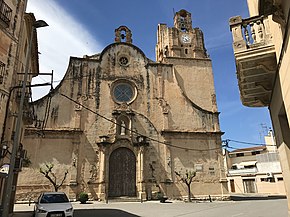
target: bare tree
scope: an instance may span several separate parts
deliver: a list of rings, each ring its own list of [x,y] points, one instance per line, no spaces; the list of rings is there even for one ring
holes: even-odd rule
[[[53,186],[55,191],[57,192],[58,190],[63,184],[67,176],[68,172],[68,170],[65,171],[64,176],[62,180],[58,185],[57,182],[57,178],[54,172],[52,171],[54,167],[54,164],[50,163],[46,163],[41,167],[40,168],[40,173],[41,173],[51,182]]]
[[[175,170],[175,174],[179,177],[182,182],[186,184],[188,191],[188,201],[191,202],[191,188],[190,186],[194,177],[196,176],[196,172],[194,171],[188,171],[186,170],[185,174],[182,174],[176,171]]]

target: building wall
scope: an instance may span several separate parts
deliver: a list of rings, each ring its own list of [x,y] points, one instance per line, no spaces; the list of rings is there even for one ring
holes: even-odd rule
[[[66,191],[72,198],[76,198],[79,192],[84,191],[89,192],[92,198],[106,200],[111,193],[112,184],[119,181],[112,178],[114,169],[110,167],[120,150],[133,154],[136,170],[134,175],[136,190],[136,197],[146,199],[152,199],[159,190],[171,198],[181,198],[187,195],[186,186],[176,174],[185,175],[186,171],[196,171],[197,175],[192,182],[192,195],[213,195],[220,196],[227,192],[226,186],[222,181],[225,177],[221,152],[221,135],[215,98],[211,65],[208,57],[201,58],[167,57],[161,62],[151,62],[140,49],[131,44],[130,39],[131,33],[127,27],[122,26],[115,30],[116,34],[115,43],[109,45],[99,54],[82,58],[71,58],[67,72],[59,86],[48,95],[30,105],[39,121],[27,127],[24,144],[28,151],[28,156],[32,163],[29,167],[24,169],[19,178],[18,199],[24,199],[24,193],[28,191],[39,192],[48,187],[48,183],[44,177],[39,176],[38,170],[42,163],[50,161],[55,163],[55,169],[63,173],[67,168],[69,173],[62,190]],[[133,94],[131,99],[122,103],[116,100],[115,90],[121,85],[131,85]],[[125,31],[127,35],[125,43],[120,42],[119,31]],[[145,136],[146,141],[142,142],[137,140],[140,135]],[[192,81],[196,85],[190,86],[188,81]],[[35,174],[36,179],[27,179]],[[210,82],[203,82],[205,76]],[[127,59],[127,63],[120,62]],[[204,98],[204,94],[211,97]]]
[[[0,31],[1,48],[0,55],[0,61],[4,64],[1,68],[1,72],[0,77],[1,77],[0,88],[0,106],[1,110],[0,117],[0,126],[1,144],[4,140],[3,135],[5,116],[7,116],[7,103],[13,103],[8,101],[10,88],[16,85],[16,78],[17,78],[15,69],[19,63],[23,60],[18,58],[19,52],[18,47],[20,38],[21,38],[20,34],[22,30],[24,13],[26,6],[26,1],[9,1],[7,0],[2,2],[7,4],[11,11],[10,21],[8,26],[5,26],[1,20]],[[12,107],[12,104],[9,106]]]
[[[284,184],[283,178],[281,173],[273,175],[274,181],[272,182],[266,180],[267,176],[264,174],[252,176],[236,176],[228,177],[228,183],[229,191],[233,194],[240,194],[249,193],[245,191],[245,187],[244,180],[252,179],[255,183],[255,193],[257,194],[278,195],[284,195],[286,194]],[[234,180],[234,186],[235,191],[232,191],[230,183],[231,183],[231,180]]]
[[[259,0],[247,0],[248,8],[250,17],[251,17],[259,15],[259,7],[258,9],[259,5],[258,7],[259,3]]]
[[[0,166],[7,165],[10,161],[10,157],[4,147],[8,147],[11,153],[12,147],[12,141],[11,136],[13,133],[15,124],[15,113],[18,109],[17,101],[15,99],[16,92],[11,90],[14,86],[18,85],[17,66],[22,63],[23,59],[19,58],[20,51],[19,49],[21,42],[24,25],[24,14],[27,1],[25,0],[13,1],[9,0],[1,1],[0,38],[0,42],[1,46],[0,55],[0,123],[0,149],[1,153],[0,162]],[[3,196],[7,178],[7,174],[1,174],[0,179],[0,211],[2,214]],[[9,209],[9,213],[13,211],[13,205],[15,192],[15,188],[17,181],[17,173],[13,174],[14,179],[12,183],[13,187],[11,194],[11,200]],[[8,11],[12,11],[8,17],[7,22],[3,22]]]
[[[283,45],[284,36],[286,28],[290,29],[289,28],[289,20],[288,22],[288,26],[284,26],[273,22],[271,26],[272,28],[271,30],[274,34],[274,38],[277,56],[277,62],[281,64],[277,67],[279,67],[279,72],[275,83],[272,100],[269,108],[274,129],[276,135],[276,139],[278,146],[283,171],[284,181],[288,199],[288,207],[290,207],[289,193],[290,191],[290,161],[289,163],[290,155],[290,135],[289,131],[290,103],[289,97],[290,97],[289,91],[290,87],[289,74],[289,68],[290,64],[289,60],[290,56],[289,47],[289,30],[287,36],[285,36],[285,41]],[[282,1],[282,9],[284,13],[285,23],[289,17],[289,2],[285,1]]]
[[[288,214],[290,217],[290,184],[290,164],[289,160],[290,154],[290,134],[289,129],[290,123],[289,119],[290,115],[290,92],[289,67],[290,63],[289,60],[290,56],[289,47],[289,32],[290,18],[289,13],[290,3],[288,0],[274,1],[263,1],[249,0],[248,5],[251,17],[257,15],[258,4],[261,3],[262,7],[258,14],[261,15],[268,16],[269,20],[269,25],[267,25],[265,29],[272,34],[272,38],[275,46],[276,56],[276,62],[277,62],[274,82],[269,107],[277,145],[280,156],[281,163],[288,202]],[[269,11],[270,8],[273,11]],[[270,5],[274,7],[269,7]]]
[[[244,156],[237,157],[236,154],[229,154],[229,158],[228,156],[229,162],[232,164],[230,165],[237,164],[238,164],[242,162],[252,161],[256,161],[256,156],[251,154],[251,152],[246,152],[245,151]]]
[[[27,201],[38,197],[40,191],[55,191],[52,187],[50,182],[42,176],[44,175],[39,172],[40,167],[45,168],[45,164],[49,162],[54,165],[54,171],[57,178],[57,184],[59,184],[64,176],[64,172],[67,170],[69,171],[68,176],[65,182],[65,186],[72,182],[72,183],[76,182],[77,177],[75,172],[76,168],[76,163],[75,148],[78,148],[80,144],[80,139],[78,134],[74,135],[70,135],[68,131],[64,131],[58,134],[53,132],[47,132],[45,135],[45,139],[41,136],[36,139],[32,132],[29,136],[28,134],[25,141],[34,144],[28,147],[27,145],[28,158],[33,162],[29,167],[25,167],[22,169],[20,177],[18,181],[17,194],[16,201],[20,198]],[[69,191],[65,188],[60,189],[66,191],[69,195]],[[87,152],[92,152],[92,150],[87,150]]]
[[[154,165],[157,182],[164,183],[167,179],[177,183],[178,181],[174,174],[174,170],[183,172],[187,169],[194,170],[196,162],[203,165],[203,170],[196,177],[195,189],[196,194],[203,194],[204,190],[203,185],[210,186],[205,193],[216,194],[221,193],[219,167],[217,163],[219,156],[215,151],[219,149],[221,140],[216,128],[211,119],[200,116],[200,112],[192,107],[187,100],[182,97],[180,90],[175,80],[172,68],[167,66],[162,70],[163,84],[161,88],[156,77],[156,67],[149,65],[147,69],[143,66],[138,72],[142,77],[135,77],[135,71],[126,71],[126,77],[136,82],[138,93],[136,100],[131,104],[130,108],[134,114],[131,124],[135,130],[151,138],[161,141],[166,141],[175,146],[183,148],[181,150],[153,142],[149,142],[149,148],[145,149],[144,158],[144,170],[148,177],[150,173],[149,164]],[[63,97],[60,93],[70,96],[77,96],[79,89],[82,94],[88,91],[87,83],[89,79],[84,67],[76,69],[78,65],[88,66],[88,71],[98,68],[98,63],[94,61],[71,59],[70,66],[61,86],[50,97],[46,97],[34,103],[34,108],[37,112],[37,117],[43,120],[48,101],[50,105],[50,112],[46,124],[43,137],[39,138],[36,132],[31,136],[26,135],[25,142],[28,152],[28,156],[33,163],[30,168],[22,171],[18,187],[24,189],[24,185],[34,185],[47,183],[45,179],[40,179],[38,174],[35,179],[27,179],[32,173],[37,174],[39,165],[43,162],[52,161],[61,157],[64,153],[67,158],[66,163],[56,163],[62,167],[70,167],[75,154],[78,162],[78,183],[84,183],[79,188],[84,188],[89,190],[87,184],[91,175],[89,171],[94,164],[98,169],[101,163],[96,155],[100,150],[96,143],[100,141],[99,136],[108,135],[113,143],[107,152],[111,152],[119,146],[113,140],[117,141],[118,127],[113,123],[99,117],[95,113],[87,111],[83,108],[77,108],[76,104]],[[97,113],[114,121],[113,111],[117,106],[112,99],[110,87],[116,78],[121,77],[118,70],[111,70],[102,62],[101,67],[104,71],[99,85],[97,81],[91,82],[101,87],[97,97],[83,95],[78,101],[90,108],[98,108]],[[49,129],[53,130],[60,137],[62,130],[74,131],[78,128],[82,132],[79,140],[79,148],[75,147],[74,140],[68,138],[61,142],[47,138]],[[129,50],[134,58],[145,59],[136,50],[127,45],[113,45],[108,51],[111,55],[122,51],[122,49]],[[164,89],[167,106],[171,106],[168,114],[164,113],[157,96],[159,88]],[[176,183],[176,187],[165,186],[163,190],[171,196],[181,196],[180,188],[184,185]],[[71,78],[81,72],[83,73],[82,83],[75,83]],[[216,135],[209,136],[202,131],[217,132]],[[186,150],[192,148],[198,150],[203,150],[202,155],[197,151]],[[163,135],[161,134],[162,130],[171,130]],[[137,157],[139,151],[133,148]],[[73,149],[78,149],[78,153],[74,154]],[[107,59],[108,54],[104,54],[103,59]],[[196,128],[197,133],[189,131]],[[92,194],[100,195],[100,191]],[[184,111],[181,117],[180,110]],[[214,151],[205,151],[212,148]],[[96,173],[96,179],[100,178]],[[68,178],[66,184],[70,184]],[[113,73],[108,76],[107,72]],[[148,81],[144,79],[149,76]],[[198,180],[203,180],[206,184]],[[54,154],[58,152],[59,156]]]
[[[273,178],[274,178],[274,182],[267,181],[263,181],[267,177],[264,175],[260,175],[256,177],[257,185],[257,189],[258,193],[271,194],[274,192],[279,195],[284,195],[286,194],[284,184],[283,178],[282,174],[281,173],[279,174],[275,174]]]
[[[243,149],[238,149],[231,152],[226,151],[225,157],[227,161],[228,169],[227,175],[228,185],[229,191],[233,194],[240,193],[244,194],[245,193],[272,194],[286,195],[284,183],[284,179],[282,174],[282,170],[278,153],[275,149],[274,137],[271,129],[265,137],[265,146],[257,147],[251,147]],[[240,157],[236,156],[237,153],[242,153],[245,155]],[[253,155],[251,153],[257,151],[261,152]],[[234,164],[236,167],[232,168]]]

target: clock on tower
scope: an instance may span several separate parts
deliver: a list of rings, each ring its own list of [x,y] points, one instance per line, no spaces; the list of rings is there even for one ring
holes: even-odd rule
[[[181,37],[181,41],[184,43],[190,43],[191,41],[191,36],[188,34],[182,34]]]
[[[166,58],[208,58],[204,44],[204,40],[202,31],[198,28],[193,28],[192,25],[191,13],[185,10],[181,10],[175,13],[174,20],[174,27],[170,28],[165,24],[159,24],[158,29],[158,42],[156,48],[156,61],[162,62]]]

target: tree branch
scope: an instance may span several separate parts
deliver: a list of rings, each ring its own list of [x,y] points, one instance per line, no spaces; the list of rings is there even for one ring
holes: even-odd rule
[[[66,170],[66,171],[63,178],[61,182],[58,186],[58,187],[62,186],[67,176],[68,172],[68,170]]]
[[[41,174],[42,174],[53,184],[55,191],[58,191],[58,188],[62,186],[67,176],[68,172],[68,170],[66,170],[63,178],[60,184],[58,186],[57,183],[57,178],[55,174],[55,173],[52,172],[52,170],[54,166],[54,165],[50,163],[46,163],[45,166],[47,168],[40,167],[40,170],[39,170]]]

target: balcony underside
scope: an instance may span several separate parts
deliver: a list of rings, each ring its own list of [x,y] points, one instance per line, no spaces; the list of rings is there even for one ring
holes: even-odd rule
[[[240,95],[243,105],[250,107],[261,107],[269,105],[272,92],[273,85],[275,77],[276,65],[277,67],[276,56],[274,46],[269,46],[256,49],[249,49],[246,51],[235,54],[236,58],[237,70],[238,83],[240,91]]]

